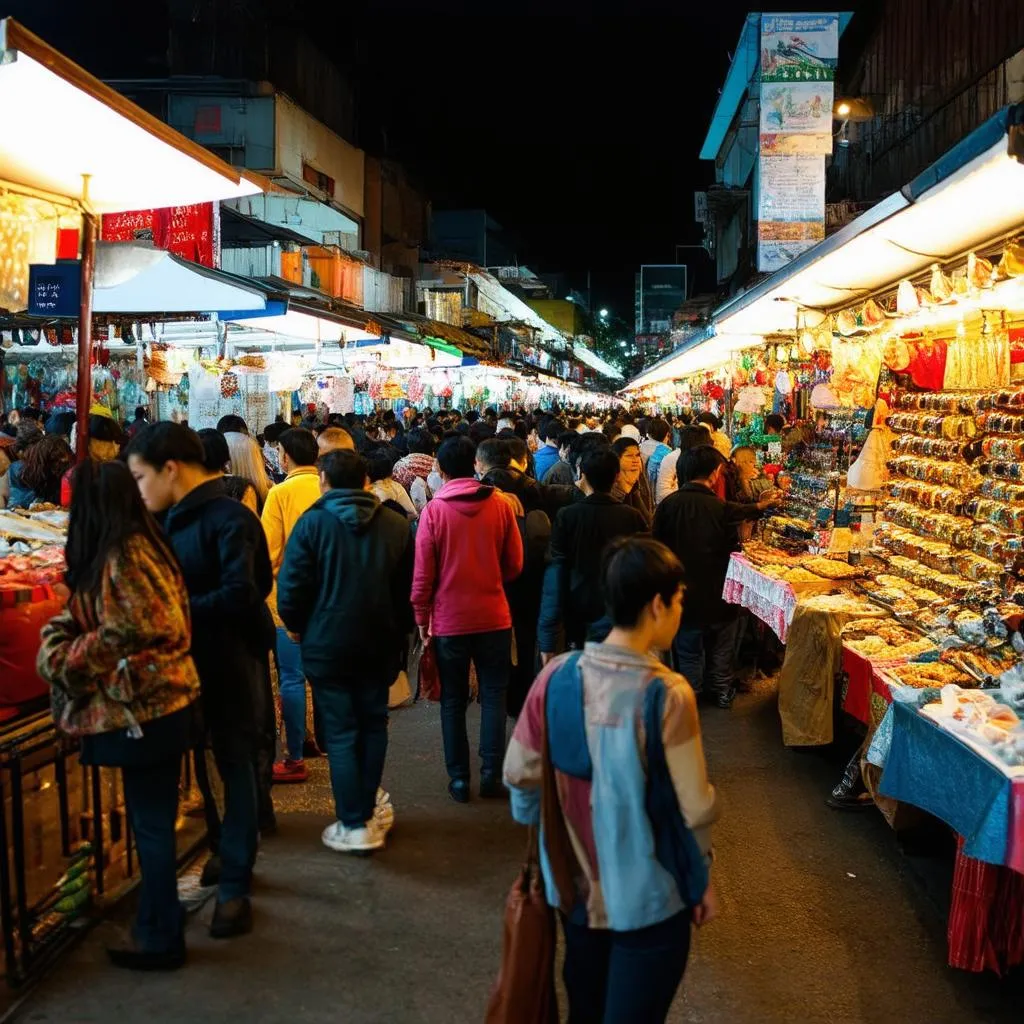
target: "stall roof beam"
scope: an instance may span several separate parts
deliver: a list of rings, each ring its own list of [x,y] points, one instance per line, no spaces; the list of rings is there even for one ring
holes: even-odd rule
[[[151,115],[62,55],[10,17],[0,23],[0,180],[74,199],[96,214],[231,199],[258,192],[259,188],[233,167]]]

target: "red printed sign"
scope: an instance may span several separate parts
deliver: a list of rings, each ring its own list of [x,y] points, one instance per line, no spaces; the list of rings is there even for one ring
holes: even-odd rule
[[[109,214],[102,217],[101,238],[105,241],[126,241],[145,240],[152,241],[157,248],[165,249],[184,259],[210,267],[214,267],[213,238],[213,203],[204,203],[183,206]]]

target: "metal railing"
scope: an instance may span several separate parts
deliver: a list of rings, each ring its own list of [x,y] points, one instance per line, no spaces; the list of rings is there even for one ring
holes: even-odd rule
[[[8,725],[0,736],[0,924],[3,931],[5,980],[9,988],[18,989],[38,977],[82,930],[137,882],[138,867],[118,769],[81,765],[76,743],[57,732],[47,711]],[[205,836],[204,819],[179,816],[178,849],[181,861],[192,855]],[[197,802],[189,757],[185,759],[182,781],[184,807]]]

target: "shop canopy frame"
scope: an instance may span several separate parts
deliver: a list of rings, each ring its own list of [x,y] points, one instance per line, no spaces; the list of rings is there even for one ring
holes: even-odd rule
[[[86,458],[91,387],[93,280],[99,215],[106,213],[234,199],[261,191],[260,187],[233,167],[145,111],[90,74],[13,19],[0,19],[0,188],[50,201],[81,213],[81,291],[79,317],[77,403],[78,454]]]
[[[632,380],[624,390],[634,390],[722,364],[734,350],[748,347],[750,339],[819,326],[832,313],[892,289],[902,280],[919,278],[934,264],[947,267],[963,260],[970,251],[985,251],[1018,234],[1024,227],[1024,104],[1015,104],[1001,110],[905,186],[770,277],[716,309],[710,334],[686,344]]]

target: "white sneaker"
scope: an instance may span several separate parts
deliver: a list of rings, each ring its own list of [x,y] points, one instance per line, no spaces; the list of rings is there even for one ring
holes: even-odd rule
[[[393,804],[389,803],[379,804],[375,807],[372,823],[385,837],[393,827],[395,818],[395,813]]]
[[[325,846],[337,852],[361,854],[370,853],[383,847],[384,841],[382,832],[375,826],[349,828],[338,821],[326,827],[322,834],[322,841]]]

